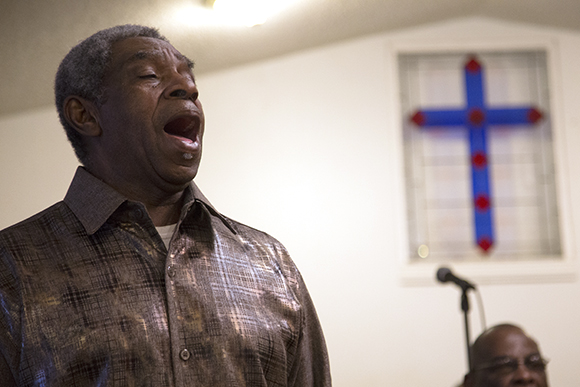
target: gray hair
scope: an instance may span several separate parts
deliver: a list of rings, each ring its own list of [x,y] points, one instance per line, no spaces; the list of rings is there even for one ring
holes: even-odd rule
[[[77,157],[82,164],[86,164],[88,157],[86,146],[83,140],[83,136],[74,129],[67,121],[64,114],[64,100],[70,96],[78,96],[95,103],[99,108],[102,101],[103,91],[102,81],[110,61],[113,43],[132,37],[148,37],[168,41],[157,29],[144,26],[127,24],[101,30],[74,46],[64,58],[60,64],[56,74],[54,89],[56,106],[60,121],[74,150]]]

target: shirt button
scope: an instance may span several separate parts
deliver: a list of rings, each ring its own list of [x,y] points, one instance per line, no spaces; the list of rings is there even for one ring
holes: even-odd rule
[[[183,361],[187,361],[190,357],[191,355],[188,349],[183,349],[180,353],[180,357]]]
[[[175,277],[176,273],[176,268],[175,270],[174,266],[168,266],[167,269],[167,273],[170,278],[171,278]]]
[[[142,208],[138,207],[137,206],[136,213],[137,219],[141,220],[145,218],[145,213]]]

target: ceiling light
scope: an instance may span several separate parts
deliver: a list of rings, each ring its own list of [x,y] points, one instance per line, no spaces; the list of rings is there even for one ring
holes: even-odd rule
[[[249,27],[264,24],[269,17],[283,10],[293,3],[299,0],[206,0],[206,4],[211,4],[215,13],[218,18],[223,20],[228,24],[242,24]]]
[[[250,27],[262,24],[271,16],[284,10],[296,3],[303,0],[198,0],[196,5],[190,2],[172,9],[166,16],[168,28],[171,28],[172,23],[178,22],[179,25],[186,25],[192,27],[197,27],[214,26],[218,27],[231,26],[246,26]]]

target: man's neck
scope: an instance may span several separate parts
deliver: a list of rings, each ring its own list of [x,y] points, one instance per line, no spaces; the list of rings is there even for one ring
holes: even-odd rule
[[[161,205],[151,205],[145,204],[145,206],[151,219],[156,227],[168,225],[177,223],[179,219],[181,211],[182,205],[182,197],[175,202]]]
[[[130,180],[121,178],[115,174],[99,173],[100,171],[91,168],[87,168],[89,172],[102,180],[130,200],[140,202],[144,204],[152,221],[155,226],[162,226],[177,223],[179,219],[183,202],[184,193],[187,185],[179,187],[175,186],[159,187],[152,185],[148,187],[143,187],[138,184],[133,184]]]

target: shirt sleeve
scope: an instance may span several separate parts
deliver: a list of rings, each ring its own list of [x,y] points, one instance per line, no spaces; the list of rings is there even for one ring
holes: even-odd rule
[[[8,255],[5,250],[0,245],[0,379],[2,382],[2,386],[16,386],[12,369],[16,371],[19,355],[19,340],[21,327],[20,324],[20,300],[18,287],[13,273],[12,266],[8,264],[7,259]]]
[[[301,302],[303,314],[302,321],[302,326],[295,358],[293,365],[289,372],[288,386],[297,387],[331,387],[331,380],[329,362],[326,345],[321,325],[318,318],[314,305],[303,280],[298,272],[298,279],[296,290]]]
[[[2,381],[2,386],[5,387],[17,387],[17,385],[13,377],[12,373],[4,356],[0,356],[0,381]]]

